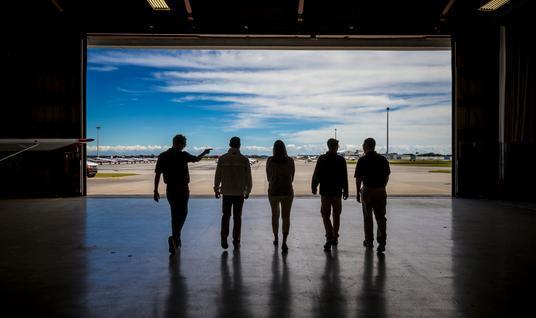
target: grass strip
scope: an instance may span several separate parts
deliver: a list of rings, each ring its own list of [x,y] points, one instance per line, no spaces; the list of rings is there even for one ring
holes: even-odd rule
[[[121,177],[134,176],[139,174],[133,173],[118,173],[98,172],[95,177],[98,178],[116,178]]]
[[[450,175],[451,171],[452,170],[430,170],[429,173],[449,173]]]

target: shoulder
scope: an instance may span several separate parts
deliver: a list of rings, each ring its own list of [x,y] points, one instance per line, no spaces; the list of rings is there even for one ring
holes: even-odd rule
[[[388,159],[384,156],[379,154],[376,154],[376,158],[375,159],[384,163],[388,163]]]
[[[163,152],[158,155],[158,159],[166,158],[168,157],[170,152],[169,149]]]
[[[273,158],[273,156],[271,156],[267,158],[267,165],[269,162],[270,164]]]

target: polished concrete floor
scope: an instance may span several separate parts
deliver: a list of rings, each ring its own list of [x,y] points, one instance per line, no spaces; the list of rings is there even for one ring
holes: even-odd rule
[[[345,201],[339,247],[331,252],[323,252],[323,229],[318,211],[319,199],[297,199],[294,204],[288,255],[283,255],[272,244],[269,208],[266,198],[249,199],[245,204],[242,247],[240,252],[222,250],[219,246],[220,202],[214,199],[192,199],[183,235],[183,248],[176,257],[168,257],[166,238],[170,230],[167,201],[156,203],[147,198],[75,198],[71,199],[0,200],[0,307],[3,313],[14,312],[16,316],[95,317],[442,317],[535,317],[534,301],[536,297],[536,211],[533,207],[500,202],[437,198],[393,198],[388,201],[388,246],[384,257],[363,250],[362,217],[356,201]]]

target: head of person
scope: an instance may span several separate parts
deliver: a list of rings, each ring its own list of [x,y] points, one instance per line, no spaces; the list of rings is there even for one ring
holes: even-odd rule
[[[327,141],[327,145],[329,152],[333,152],[336,153],[338,151],[339,147],[339,141],[333,138],[331,138]]]
[[[186,145],[186,137],[180,134],[177,135],[173,137],[173,147],[182,150]]]
[[[376,142],[375,141],[373,138],[368,138],[364,140],[363,145],[363,150],[365,153],[373,151],[375,151]]]
[[[239,149],[241,145],[241,143],[240,138],[235,136],[230,139],[229,144],[230,147],[233,148]]]
[[[274,142],[273,149],[273,155],[274,159],[281,160],[286,159],[288,156],[287,152],[286,147],[283,141],[279,140],[277,140]]]

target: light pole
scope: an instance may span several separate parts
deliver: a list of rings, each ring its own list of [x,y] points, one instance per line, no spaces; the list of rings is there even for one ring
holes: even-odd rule
[[[101,127],[100,126],[96,126],[97,134],[97,158],[99,158],[99,132]]]
[[[386,140],[387,138],[386,155],[388,158],[389,154],[389,113],[390,109],[388,106],[386,109],[387,122]]]
[[[336,128],[334,129],[335,133],[335,139],[337,139],[337,129]]]

